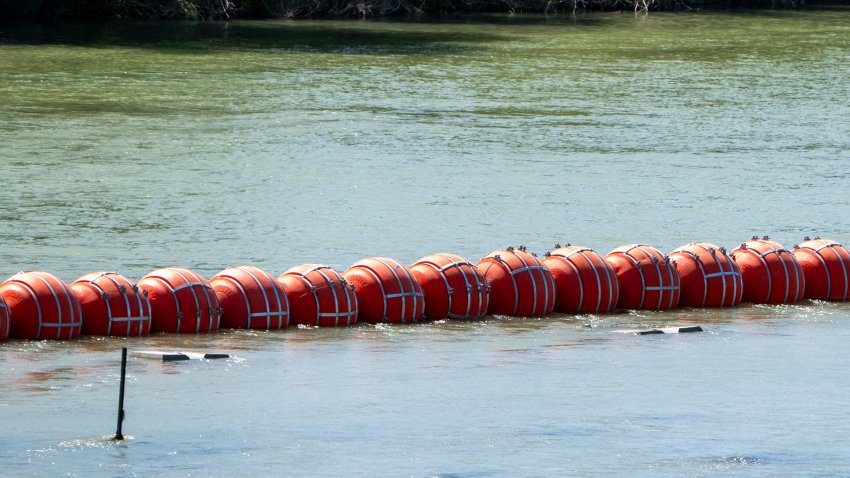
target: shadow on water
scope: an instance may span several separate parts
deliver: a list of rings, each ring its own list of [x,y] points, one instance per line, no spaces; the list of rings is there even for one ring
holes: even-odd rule
[[[93,24],[12,24],[0,28],[0,45],[61,45],[92,48],[124,47],[155,50],[167,53],[212,53],[221,51],[266,50],[299,51],[335,54],[443,54],[467,50],[478,44],[485,44],[505,40],[504,36],[492,33],[426,28],[387,27],[385,22],[315,21],[294,22],[290,21],[238,21],[234,22],[199,23],[135,22],[109,22]]]
[[[472,49],[476,46],[513,39],[504,29],[497,33],[496,27],[507,26],[591,27],[609,25],[617,16],[595,14],[529,15],[483,14],[477,15],[423,16],[404,18],[361,20],[327,19],[319,20],[243,20],[224,22],[107,21],[94,23],[0,23],[0,45],[63,45],[94,48],[123,47],[147,49],[175,53],[195,53],[240,50],[288,50],[338,54],[385,54],[402,53],[443,54]]]

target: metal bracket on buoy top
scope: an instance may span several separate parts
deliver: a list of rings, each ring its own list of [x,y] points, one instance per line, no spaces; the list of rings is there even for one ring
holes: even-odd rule
[[[612,332],[618,333],[640,335],[670,334],[672,334],[702,332],[704,331],[701,326],[689,326],[685,327],[671,327],[648,329],[627,329],[615,330]]]
[[[209,360],[218,359],[225,359],[230,357],[229,354],[223,353],[206,353],[182,351],[174,351],[170,352],[160,351],[132,351],[131,356],[139,358],[144,358],[158,360],[165,362],[176,361],[197,360],[201,360],[205,359]]]

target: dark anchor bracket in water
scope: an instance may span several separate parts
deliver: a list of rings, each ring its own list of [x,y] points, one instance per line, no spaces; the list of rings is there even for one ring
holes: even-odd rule
[[[618,333],[640,335],[671,334],[692,333],[704,331],[701,326],[691,326],[681,327],[676,326],[670,327],[648,329],[627,329],[615,330],[612,332]]]
[[[224,359],[229,358],[229,354],[221,353],[172,352],[150,351],[139,351],[132,354],[134,357],[147,358],[152,358],[164,361],[203,360],[206,359]],[[125,417],[124,406],[124,401],[126,377],[126,371],[128,351],[127,346],[122,348],[118,412],[116,433],[112,440],[117,441],[123,441],[124,437],[122,430],[123,421]]]

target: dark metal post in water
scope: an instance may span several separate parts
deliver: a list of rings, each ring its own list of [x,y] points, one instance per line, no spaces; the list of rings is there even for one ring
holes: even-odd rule
[[[126,373],[127,351],[127,347],[122,347],[121,371],[120,380],[119,400],[117,424],[117,429],[114,440],[123,440],[124,438],[122,431],[122,425],[124,417],[124,408],[123,410]]]

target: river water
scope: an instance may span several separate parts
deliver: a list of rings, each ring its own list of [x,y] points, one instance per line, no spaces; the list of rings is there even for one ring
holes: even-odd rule
[[[695,240],[731,247],[755,234],[767,234],[789,247],[811,234],[850,243],[850,9],[819,11],[461,17],[436,21],[241,21],[201,24],[120,23],[64,25],[0,24],[0,276],[23,270],[47,270],[70,282],[89,271],[115,270],[135,279],[158,267],[185,266],[209,277],[227,266],[252,263],[276,275],[301,262],[323,262],[342,270],[360,258],[381,254],[407,263],[441,250],[476,260],[495,248],[523,244],[542,254],[556,243],[582,243],[604,253],[622,243],[646,242],[666,251]],[[565,476],[850,476],[850,328],[850,305],[807,301],[795,306],[742,306],[732,309],[517,319],[492,316],[483,321],[262,332],[224,331],[207,336],[158,335],[137,339],[85,338],[67,343],[10,341],[0,344],[0,469],[3,476]],[[229,360],[167,364],[130,358],[124,444],[107,441],[115,426],[120,347],[135,349],[189,349],[231,353]],[[621,328],[701,324],[705,333],[643,337],[615,332]]]

